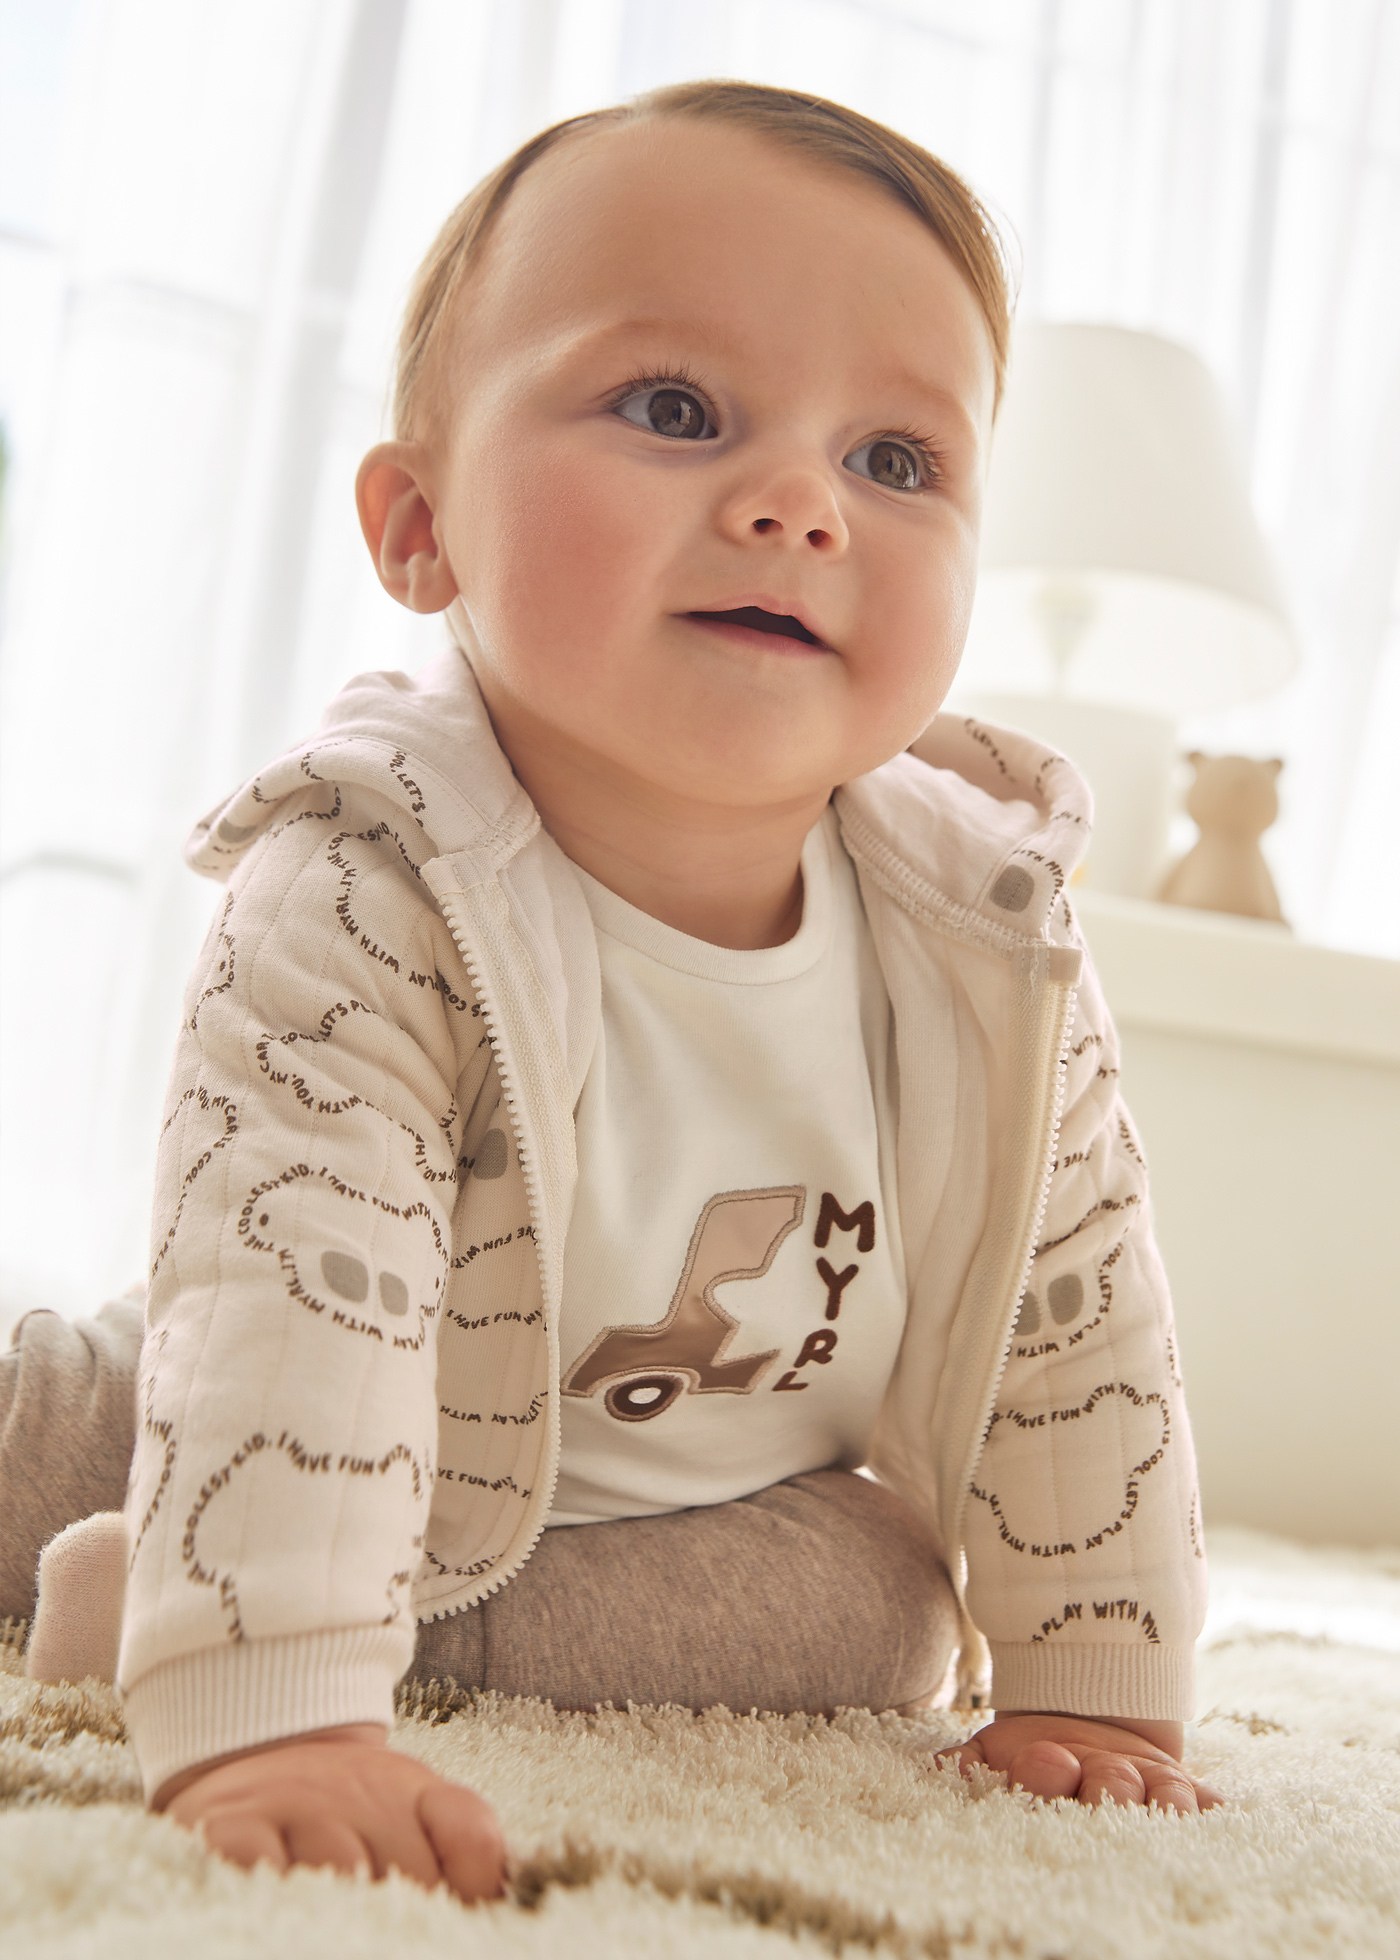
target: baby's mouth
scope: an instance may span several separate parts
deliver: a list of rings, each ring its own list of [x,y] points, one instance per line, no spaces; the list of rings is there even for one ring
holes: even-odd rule
[[[774,614],[758,607],[744,607],[722,612],[692,612],[682,616],[702,622],[711,622],[722,627],[735,627],[772,636],[787,637],[818,648],[824,645],[792,616]]]

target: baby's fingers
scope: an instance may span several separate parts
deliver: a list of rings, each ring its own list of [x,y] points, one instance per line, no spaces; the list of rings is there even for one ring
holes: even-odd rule
[[[260,1862],[268,1862],[279,1872],[285,1873],[292,1861],[281,1831],[267,1818],[245,1813],[216,1812],[193,1821],[193,1827],[213,1853],[246,1870]]]
[[[1080,1802],[1097,1805],[1107,1796],[1122,1804],[1142,1804],[1146,1802],[1146,1785],[1142,1771],[1131,1758],[1111,1752],[1095,1753],[1085,1756],[1078,1794]]]
[[[448,1886],[466,1903],[503,1898],[507,1890],[507,1846],[494,1812],[483,1799],[467,1787],[442,1779],[424,1787],[419,1795],[417,1809],[419,1824],[432,1848]]]
[[[374,1877],[383,1875],[375,1869],[363,1838],[346,1823],[323,1817],[311,1817],[286,1824],[282,1830],[292,1864],[313,1867],[330,1867],[345,1874],[362,1870]]]
[[[1021,1749],[1011,1763],[1009,1779],[1012,1787],[1020,1787],[1034,1796],[1044,1798],[1073,1797],[1081,1790],[1082,1769],[1078,1758],[1067,1746],[1048,1740],[1040,1740]]]
[[[1148,1765],[1145,1772],[1146,1795],[1145,1801],[1182,1814],[1194,1814],[1217,1806],[1225,1801],[1221,1793],[1193,1779],[1179,1765]]]

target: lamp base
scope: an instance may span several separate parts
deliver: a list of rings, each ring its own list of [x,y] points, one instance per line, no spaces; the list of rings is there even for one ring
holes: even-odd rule
[[[1093,830],[1088,850],[1073,884],[1130,898],[1151,899],[1167,866],[1169,828],[1173,809],[1178,737],[1176,721],[1166,715],[1071,698],[955,689],[944,703],[945,712],[960,712],[1026,732],[1064,754],[1087,780],[1094,800]]]

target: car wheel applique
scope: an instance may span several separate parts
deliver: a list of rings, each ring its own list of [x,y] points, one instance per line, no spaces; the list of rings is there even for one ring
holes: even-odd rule
[[[801,1221],[806,1201],[803,1186],[721,1193],[708,1201],[699,1217],[669,1310],[658,1324],[605,1328],[577,1360],[561,1384],[561,1393],[585,1397],[605,1384],[603,1399],[608,1412],[620,1421],[654,1420],[687,1391],[751,1393],[782,1352],[778,1349],[726,1359],[727,1352],[741,1336],[740,1322],[715,1300],[714,1288],[729,1281],[756,1278],[767,1272],[782,1243]]]

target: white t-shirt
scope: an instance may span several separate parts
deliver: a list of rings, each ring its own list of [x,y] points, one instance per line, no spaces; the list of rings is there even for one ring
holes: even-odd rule
[[[560,1343],[562,1455],[549,1527],[724,1503],[811,1469],[860,1466],[895,1360],[908,1311],[894,1178],[897,1089],[890,1006],[835,810],[830,803],[802,846],[803,912],[798,933],[781,947],[737,951],[707,943],[660,923],[577,869],[599,939],[603,1028],[576,1110],[579,1181],[565,1247]]]

